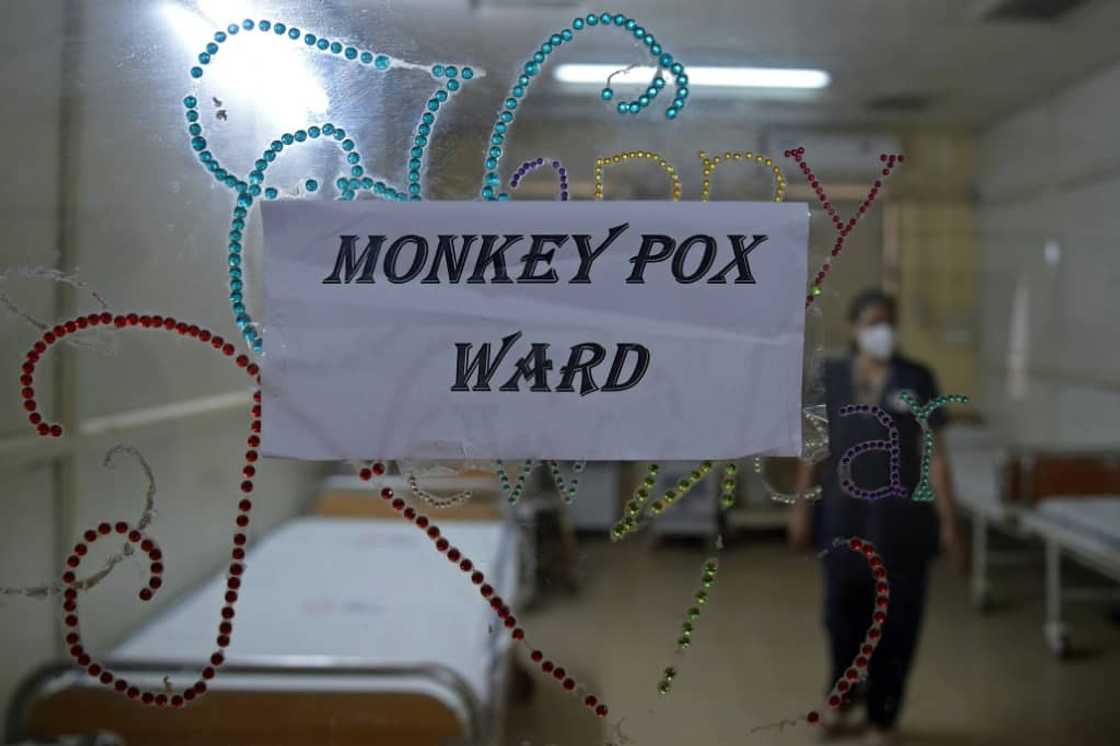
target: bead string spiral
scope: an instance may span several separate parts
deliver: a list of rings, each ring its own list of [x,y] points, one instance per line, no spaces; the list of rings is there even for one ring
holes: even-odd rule
[[[655,37],[635,20],[622,14],[604,13],[592,13],[573,19],[570,26],[550,35],[523,65],[522,71],[499,110],[489,140],[489,148],[485,151],[483,180],[480,195],[487,200],[507,200],[509,193],[497,191],[503,182],[497,168],[504,152],[503,145],[516,116],[520,102],[527,93],[534,78],[540,75],[550,56],[563,45],[573,41],[577,33],[598,28],[614,28],[628,33],[643,43],[657,63],[658,69],[645,93],[633,101],[618,101],[615,109],[621,114],[637,114],[649,106],[665,86],[662,70],[669,72],[676,87],[676,93],[672,103],[665,111],[665,118],[674,120],[683,108],[689,94],[687,73],[684,66],[662,47]],[[601,92],[603,102],[614,100],[613,90],[608,87]]]
[[[427,68],[315,35],[280,22],[246,19],[240,24],[230,24],[225,31],[219,30],[198,56],[199,64],[189,70],[191,78],[197,81],[203,77],[206,67],[217,57],[224,43],[230,43],[242,32],[257,30],[296,42],[302,41],[307,49],[335,55],[348,62],[354,62],[380,73],[393,69],[426,69],[440,85],[424,105],[426,109],[418,121],[409,155],[408,188],[400,189],[367,175],[355,143],[342,128],[328,122],[282,134],[265,149],[245,178],[240,179],[224,168],[208,147],[200,119],[197,96],[190,94],[183,99],[191,147],[197,153],[200,162],[218,182],[236,192],[227,256],[231,307],[236,323],[253,352],[263,352],[263,338],[245,305],[243,293],[242,244],[249,208],[257,197],[274,200],[279,194],[276,188],[263,186],[268,167],[287,146],[333,138],[346,155],[349,171],[335,181],[342,200],[352,200],[363,190],[381,198],[399,201],[422,198],[421,175],[431,132],[439,111],[464,84],[476,77],[476,71],[466,66],[439,64]],[[304,183],[307,193],[318,192],[319,182],[309,178]]]
[[[108,450],[102,460],[102,468],[114,468],[117,455],[126,454],[132,456],[137,462],[144,474],[146,483],[144,506],[139,518],[132,526],[143,532],[152,521],[155,509],[156,484],[153,469],[137,448],[123,444],[117,444]],[[87,576],[78,578],[70,587],[79,591],[88,591],[104,580],[118,564],[134,554],[132,544],[126,541],[120,551],[109,556],[103,563],[101,569]],[[11,587],[0,586],[0,595],[20,595],[35,598],[44,598],[61,594],[65,588],[59,581],[35,586]]]
[[[141,601],[149,602],[162,586],[164,569],[163,555],[158,543],[141,528],[144,521],[134,525],[121,521],[115,523],[103,522],[87,530],[66,561],[66,570],[62,573],[64,625],[67,629],[65,640],[70,655],[91,677],[122,695],[147,705],[181,707],[206,694],[208,681],[214,678],[224,659],[224,649],[229,646],[233,630],[233,619],[244,567],[246,535],[252,504],[248,496],[253,490],[261,426],[260,392],[258,388],[254,394],[240,489],[243,496],[238,502],[230,564],[227,571],[225,605],[221,608],[216,648],[192,685],[178,691],[141,689],[113,672],[87,652],[82,644],[78,603],[78,592],[88,588],[88,584],[78,578],[77,571],[92,545],[102,537],[116,533],[146,554],[150,563],[148,581],[137,594]],[[236,350],[233,344],[199,326],[160,315],[100,312],[76,317],[55,326],[34,343],[21,366],[21,393],[30,424],[41,437],[58,437],[63,434],[63,426],[44,419],[35,400],[34,377],[37,364],[51,347],[70,335],[100,327],[135,328],[173,332],[209,346],[227,357],[233,358]],[[259,386],[259,367],[242,353],[233,361]]]

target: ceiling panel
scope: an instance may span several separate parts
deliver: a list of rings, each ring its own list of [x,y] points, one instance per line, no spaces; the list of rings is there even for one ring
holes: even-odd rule
[[[694,89],[692,105],[710,116],[762,118],[767,123],[820,123],[835,126],[915,122],[976,127],[1024,106],[1120,58],[1114,35],[1120,24],[1120,1],[1086,0],[1056,19],[1036,21],[994,20],[985,16],[988,0],[697,0],[647,0],[612,3],[611,10],[634,16],[685,64],[810,67],[823,68],[833,75],[833,85],[818,95],[777,98],[752,92]],[[503,82],[511,80],[519,62],[547,36],[590,7],[550,0],[513,3],[506,0],[412,0],[408,3],[356,0],[346,5],[396,35],[413,36],[417,45],[433,55],[454,47],[458,59],[478,54],[489,59]],[[577,49],[562,49],[551,61],[647,63],[650,56],[631,38],[617,33],[582,34]],[[594,88],[575,88],[548,82],[549,105],[534,107],[536,115],[581,117],[601,106]],[[875,106],[877,101],[924,99],[923,107]],[[546,86],[535,87],[537,97]]]

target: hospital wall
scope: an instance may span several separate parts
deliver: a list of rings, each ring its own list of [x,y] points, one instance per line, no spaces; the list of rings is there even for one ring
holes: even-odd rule
[[[1114,145],[1120,114],[1120,64],[1104,70],[1006,118],[982,133],[977,146],[978,229],[981,246],[980,306],[982,406],[998,432],[1017,442],[1078,448],[1115,447],[1120,440],[1120,333],[1114,300],[1120,291],[1120,158]]]
[[[164,51],[133,40],[116,40],[112,14],[66,13],[79,4],[18,2],[5,7],[8,22],[0,28],[0,97],[20,104],[0,108],[0,136],[20,146],[7,149],[4,179],[0,179],[0,271],[6,272],[0,291],[29,315],[48,321],[100,308],[88,293],[21,277],[20,267],[56,268],[76,275],[107,300],[110,309],[170,314],[201,324],[230,339],[238,339],[226,298],[223,255],[230,195],[204,178],[184,148],[182,108],[165,102],[186,85],[169,85],[158,62]],[[135,330],[106,336],[89,347],[56,349],[36,370],[36,397],[45,416],[68,426],[67,437],[57,440],[33,436],[15,389],[17,369],[38,331],[14,314],[4,313],[0,327],[0,367],[9,374],[0,404],[0,587],[33,586],[55,581],[82,531],[102,521],[136,521],[143,510],[146,482],[139,464],[127,456],[118,457],[108,469],[101,466],[105,453],[117,443],[137,445],[155,473],[155,515],[149,530],[165,551],[165,585],[150,604],[136,599],[147,569],[135,560],[123,563],[97,588],[81,597],[82,633],[92,651],[105,652],[142,620],[228,563],[249,420],[248,380],[226,358],[176,335]],[[6,707],[17,683],[36,666],[65,656],[58,601],[0,594],[0,708]],[[322,466],[270,461],[257,478],[251,536],[260,537],[273,525],[298,512],[311,495]],[[156,411],[168,405],[182,410],[152,425],[116,426],[107,417]],[[101,541],[82,566],[95,571],[120,545]],[[126,60],[128,44],[151,54],[151,59]],[[106,42],[74,44],[77,24],[86,24],[82,37]],[[100,432],[80,434],[82,422],[100,424]],[[63,91],[63,67],[71,70]]]

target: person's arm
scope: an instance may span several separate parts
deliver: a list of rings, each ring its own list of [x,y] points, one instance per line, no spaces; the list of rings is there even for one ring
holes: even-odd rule
[[[942,547],[949,556],[957,569],[963,570],[966,560],[963,543],[960,538],[956,518],[956,499],[946,445],[940,433],[935,431],[931,471],[932,488],[935,494],[935,508],[938,514],[941,534],[940,538]]]
[[[790,546],[796,549],[804,549],[812,544],[812,506],[807,500],[799,499],[791,507],[789,516],[788,539]],[[815,479],[815,466],[811,463],[799,460],[796,476],[795,489],[798,494],[803,494],[813,487]]]

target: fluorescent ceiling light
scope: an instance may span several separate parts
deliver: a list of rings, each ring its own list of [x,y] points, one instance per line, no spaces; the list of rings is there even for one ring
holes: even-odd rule
[[[686,70],[690,87],[702,86],[751,88],[820,89],[828,86],[831,79],[827,72],[814,69],[705,66],[688,66]],[[611,84],[636,84],[647,85],[658,70],[653,66],[639,66],[628,69],[625,64],[562,64],[555,68],[555,79],[567,83],[606,85],[607,79],[611,75]]]
[[[265,34],[255,31],[243,31],[223,44],[220,53],[207,68],[203,81],[212,80],[250,104],[267,118],[271,126],[282,128],[295,128],[315,120],[327,111],[329,104],[327,93],[300,53],[305,46],[301,43],[298,49],[271,33]],[[195,53],[203,50],[216,31],[224,29],[230,20],[255,17],[249,4],[201,0],[199,14],[178,3],[166,2],[160,8],[163,19],[187,49]]]

